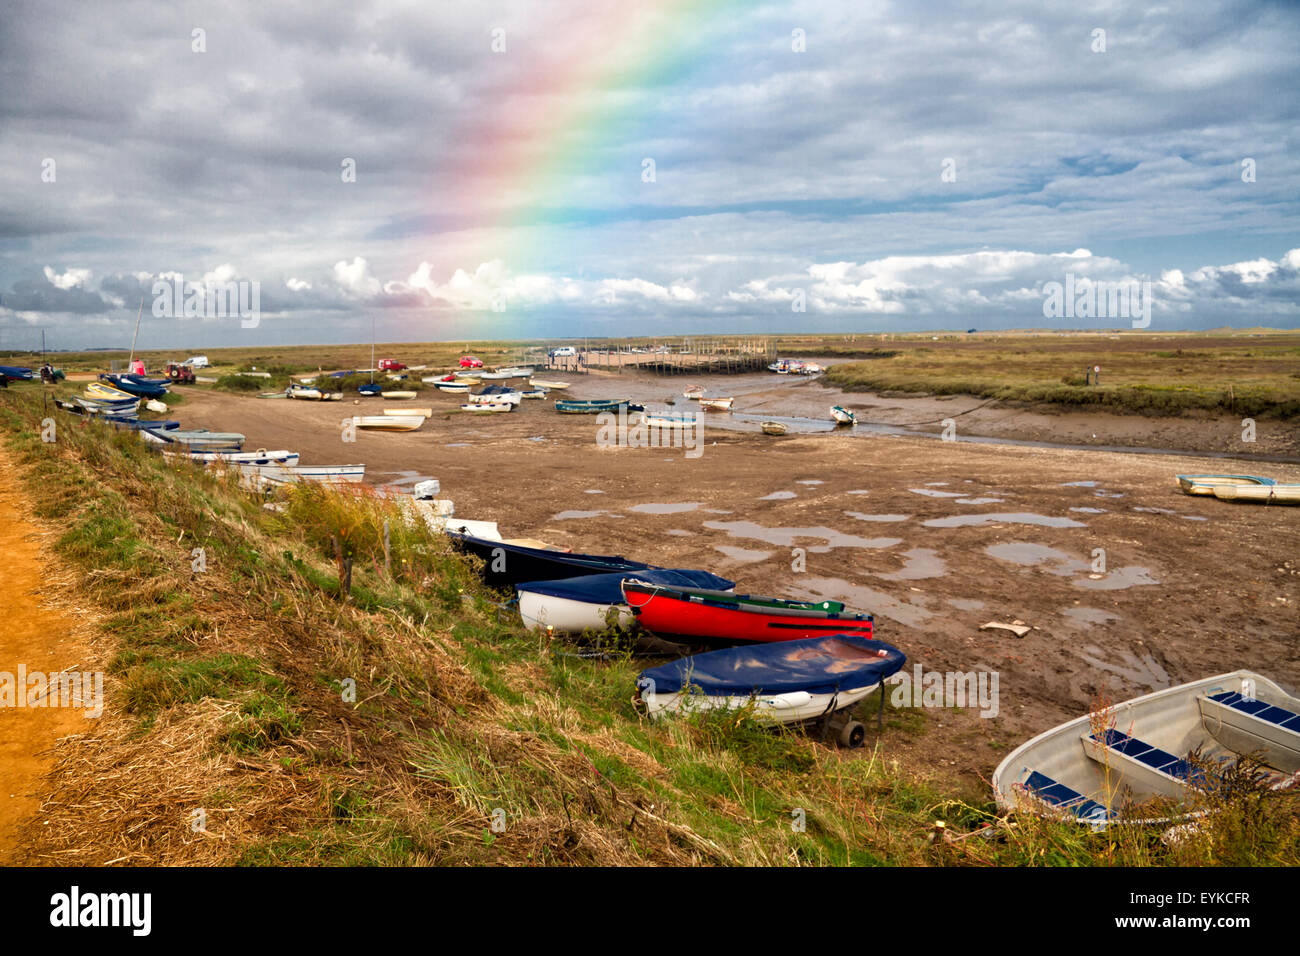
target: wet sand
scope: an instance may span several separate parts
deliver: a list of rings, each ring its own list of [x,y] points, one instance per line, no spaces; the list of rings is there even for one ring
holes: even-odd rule
[[[1118,701],[1161,687],[1247,666],[1294,688],[1300,685],[1300,507],[1233,504],[1181,495],[1174,474],[1215,471],[1256,472],[1300,482],[1300,464],[1230,465],[1215,459],[938,441],[929,437],[827,433],[771,437],[706,425],[700,457],[690,459],[681,448],[601,448],[593,417],[557,415],[550,403],[526,401],[511,414],[468,417],[450,395],[424,391],[414,403],[437,411],[418,433],[359,433],[355,443],[342,442],[342,418],[400,404],[378,400],[326,404],[238,397],[192,388],[175,414],[186,426],[239,431],[249,436],[244,448],[285,448],[301,452],[303,464],[367,463],[369,481],[405,484],[436,476],[461,517],[497,521],[505,535],[536,537],[574,550],[620,554],[662,565],[705,568],[735,579],[741,591],[787,597],[832,598],[876,615],[878,637],[895,644],[925,669],[1000,672],[1000,713],[992,720],[950,710],[928,712],[923,733],[887,735],[889,753],[916,759],[942,777],[984,780],[1011,745],[1083,712],[1100,693]],[[656,379],[648,384],[591,376],[569,390],[574,397],[616,394],[651,400],[680,392],[683,379]],[[750,398],[774,387],[740,377],[708,381],[710,394],[737,395],[737,408],[758,406]],[[1034,626],[1026,637],[978,629],[984,622],[1016,620]],[[811,412],[826,399],[812,382],[781,386],[781,391],[803,393]]]

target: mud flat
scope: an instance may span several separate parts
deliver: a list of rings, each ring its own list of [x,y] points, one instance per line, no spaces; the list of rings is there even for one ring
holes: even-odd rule
[[[358,435],[356,443],[342,442],[340,421],[356,413],[354,405],[266,401],[194,389],[176,414],[190,426],[245,432],[248,447],[287,448],[301,452],[304,464],[366,462],[368,482],[408,485],[424,476],[436,476],[462,516],[499,522],[503,531],[586,551],[619,554],[669,566],[706,568],[736,579],[741,590],[778,596],[832,598],[876,614],[879,637],[903,648],[913,664],[941,671],[996,670],[1000,676],[998,716],[981,720],[973,710],[926,712],[926,733],[893,736],[888,744],[898,756],[913,753],[943,776],[986,777],[1010,745],[1081,712],[1100,694],[1115,699],[1245,666],[1293,688],[1300,687],[1300,562],[1300,508],[1235,504],[1181,495],[1175,473],[1242,470],[1300,482],[1300,464],[1242,465],[1206,458],[942,441],[920,436],[803,434],[774,438],[705,424],[700,457],[687,457],[681,448],[601,448],[595,418],[557,415],[548,403],[526,402],[509,415],[469,419],[445,395],[420,396],[436,413],[418,433]],[[1025,637],[977,629],[985,622],[1019,619],[1035,628]],[[656,378],[654,393],[614,376],[615,391],[667,396],[671,383]],[[740,396],[740,376],[715,389]],[[594,376],[570,392],[600,392]]]

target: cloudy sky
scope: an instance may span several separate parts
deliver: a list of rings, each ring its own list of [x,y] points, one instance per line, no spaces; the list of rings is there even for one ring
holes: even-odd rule
[[[143,301],[142,347],[165,348],[370,340],[372,320],[381,341],[803,330],[849,331],[1127,325],[1113,318],[1044,318],[1045,285],[1078,279],[1151,282],[1152,329],[1300,324],[1300,7],[1292,3],[918,3],[556,0],[101,3],[10,0],[0,35],[0,349],[32,346],[45,329],[52,347],[126,347]],[[178,284],[242,283],[254,319],[209,314],[167,314]]]

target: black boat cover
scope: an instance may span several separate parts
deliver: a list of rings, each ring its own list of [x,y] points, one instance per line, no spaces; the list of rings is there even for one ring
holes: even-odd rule
[[[625,603],[621,585],[629,575],[623,572],[586,575],[562,579],[528,582],[517,585],[517,590],[597,604],[612,605]],[[706,571],[686,569],[646,570],[634,572],[637,580],[660,585],[725,591],[735,587],[735,583]]]

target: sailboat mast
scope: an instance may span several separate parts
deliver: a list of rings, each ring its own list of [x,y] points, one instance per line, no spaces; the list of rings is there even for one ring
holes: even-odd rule
[[[127,371],[129,372],[134,358],[134,354],[142,313],[144,297],[142,295],[141,299],[131,345]]]

